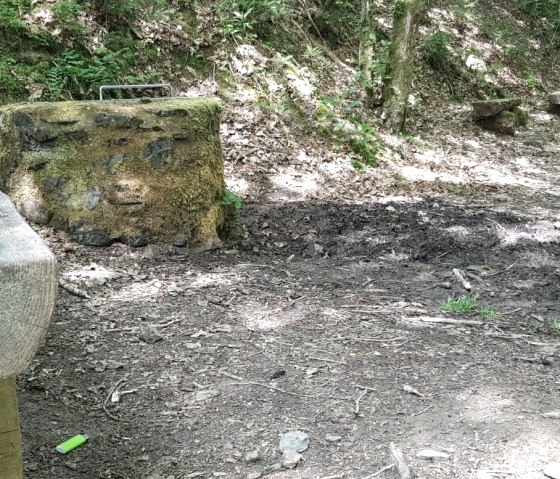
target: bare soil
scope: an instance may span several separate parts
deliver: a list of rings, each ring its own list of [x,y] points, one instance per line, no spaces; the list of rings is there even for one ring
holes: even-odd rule
[[[531,110],[531,127],[514,138],[496,136],[470,124],[467,112],[439,105],[437,117],[417,127],[425,148],[401,142],[402,159],[361,175],[321,151],[325,146],[308,139],[306,156],[290,145],[286,156],[260,156],[258,169],[244,148],[254,150],[241,136],[270,151],[270,136],[252,128],[232,130],[234,110],[224,119],[228,180],[232,190],[244,180],[248,183],[241,218],[247,232],[239,245],[227,245],[223,250],[184,255],[150,246],[136,250],[117,243],[105,250],[68,245],[63,235],[46,230],[39,231],[59,257],[61,278],[80,288],[88,297],[76,296],[61,287],[57,309],[45,342],[28,371],[19,380],[27,479],[144,479],[229,478],[266,477],[294,479],[400,477],[396,467],[374,474],[394,462],[388,447],[394,442],[417,478],[543,478],[543,466],[560,457],[559,421],[542,414],[560,410],[558,369],[560,361],[559,258],[560,223],[558,121],[535,102]],[[279,435],[295,429],[306,432],[311,444],[297,469],[269,469],[282,460],[278,448]],[[463,314],[443,310],[442,302],[463,296],[476,298],[478,307]],[[65,456],[55,452],[55,445],[80,432],[90,436],[88,443]],[[147,324],[155,327],[163,339],[150,344],[140,338]],[[424,448],[444,452],[449,458],[427,460],[416,457]],[[460,269],[473,288],[467,291],[452,270]],[[247,464],[245,453],[259,449],[261,460]],[[447,318],[450,323],[431,322],[431,318]],[[525,142],[544,139],[540,147]]]

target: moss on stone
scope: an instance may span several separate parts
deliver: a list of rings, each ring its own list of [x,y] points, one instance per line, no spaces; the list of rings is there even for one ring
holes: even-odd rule
[[[224,225],[233,218],[221,201],[225,190],[222,150],[219,137],[220,107],[215,101],[204,99],[167,99],[148,102],[132,101],[38,103],[26,105],[13,105],[0,109],[0,164],[1,181],[7,184],[7,178],[13,176],[9,189],[14,194],[18,194],[17,176],[9,171],[16,157],[17,168],[30,172],[51,218],[51,224],[72,231],[87,228],[103,231],[112,239],[145,235],[158,242],[169,242],[178,235],[183,235],[191,245],[212,243],[218,244],[217,231],[232,231]],[[23,133],[12,122],[14,112],[33,121]],[[18,132],[27,140],[18,142]],[[3,157],[1,151],[15,152]],[[48,134],[36,134],[48,128]]]

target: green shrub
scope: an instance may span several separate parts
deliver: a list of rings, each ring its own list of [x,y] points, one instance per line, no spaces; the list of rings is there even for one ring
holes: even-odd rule
[[[219,5],[220,22],[221,20],[224,35],[242,38],[254,34],[259,36],[267,33],[273,24],[293,14],[294,12],[294,0],[223,0]]]
[[[128,50],[123,50],[112,52],[106,49],[101,49],[91,58],[87,58],[74,50],[68,50],[52,61],[53,66],[45,73],[45,79],[49,89],[45,96],[49,100],[94,98],[101,84],[121,83],[129,64],[133,62],[135,58],[134,53]]]
[[[448,34],[440,31],[436,31],[426,36],[422,39],[420,44],[422,57],[432,68],[447,76],[455,73],[455,68],[453,64],[453,58],[450,46],[452,42],[452,37]]]

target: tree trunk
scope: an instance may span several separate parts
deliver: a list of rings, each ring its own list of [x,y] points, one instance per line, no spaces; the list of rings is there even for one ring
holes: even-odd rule
[[[5,379],[0,379],[0,479],[23,479],[21,440],[21,436],[17,404],[15,378],[9,378]]]
[[[362,0],[361,15],[360,40],[359,49],[359,78],[360,84],[366,93],[366,100],[368,108],[372,106],[374,93],[373,86],[375,80],[372,69],[372,64],[375,53],[375,47],[377,39],[371,5],[371,0]]]
[[[390,72],[384,86],[383,97],[385,114],[390,127],[397,132],[404,131],[409,96],[412,82],[414,67],[414,49],[416,41],[418,26],[428,6],[428,0],[397,0],[395,5],[392,41],[390,52]]]

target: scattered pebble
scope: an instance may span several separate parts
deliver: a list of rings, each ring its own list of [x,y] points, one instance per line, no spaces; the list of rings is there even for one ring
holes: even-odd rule
[[[299,453],[305,451],[309,447],[310,441],[309,436],[305,433],[301,431],[292,431],[282,435],[280,440],[279,447],[280,451],[284,452],[289,450],[294,451]]]
[[[248,463],[254,463],[260,460],[260,451],[258,450],[254,450],[246,453],[245,457],[245,461]]]
[[[286,373],[287,372],[283,369],[278,369],[280,370],[275,371],[272,375],[270,379],[276,379],[281,377],[285,375]]]
[[[260,472],[253,472],[249,474],[248,473],[247,479],[258,479],[262,477],[262,473]]]
[[[195,399],[197,402],[201,402],[209,400],[216,397],[220,395],[220,392],[216,390],[210,389],[205,389],[203,390],[197,391],[196,396],[195,394]]]
[[[285,450],[283,454],[282,466],[287,469],[292,469],[298,466],[302,459],[302,455],[295,451],[291,450]]]
[[[140,331],[139,335],[141,339],[147,343],[152,344],[164,338],[158,331],[155,327],[149,324],[144,324],[140,326]]]
[[[417,458],[434,460],[435,459],[447,459],[449,458],[449,454],[439,451],[427,449],[418,452],[416,455]]]
[[[557,411],[552,411],[542,414],[543,417],[547,418],[556,419],[560,419],[560,410],[555,410]]]
[[[325,438],[326,441],[329,442],[338,442],[342,440],[342,436],[327,434]]]
[[[232,331],[232,326],[227,324],[215,324],[210,330],[211,332],[216,333],[221,333],[219,332],[226,333],[231,333]]]

